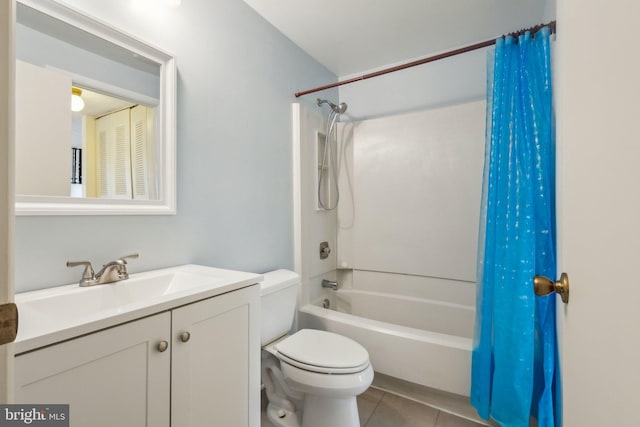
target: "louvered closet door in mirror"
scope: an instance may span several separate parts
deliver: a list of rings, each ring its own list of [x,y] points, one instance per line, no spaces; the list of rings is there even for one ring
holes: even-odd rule
[[[97,151],[99,157],[96,162],[98,171],[97,177],[100,197],[105,197],[121,199],[132,199],[131,184],[130,126],[130,116],[129,109],[125,109],[96,119],[97,145]]]
[[[154,109],[141,105],[137,106],[109,114],[96,119],[96,156],[95,163],[98,197],[118,199],[154,200],[158,195],[157,188],[150,183],[154,181],[155,167],[153,143]]]

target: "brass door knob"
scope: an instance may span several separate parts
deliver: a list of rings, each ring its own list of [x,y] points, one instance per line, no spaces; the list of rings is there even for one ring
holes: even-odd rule
[[[18,309],[16,303],[8,303],[4,304],[0,304],[0,345],[1,345],[15,341],[18,330]]]
[[[533,280],[534,284],[534,290],[536,295],[541,296],[547,295],[553,292],[560,294],[562,300],[566,305],[569,301],[569,281],[567,273],[562,273],[560,278],[557,282],[543,276],[535,276]]]
[[[182,332],[180,336],[180,340],[184,343],[188,342],[190,339],[190,333],[188,332]]]

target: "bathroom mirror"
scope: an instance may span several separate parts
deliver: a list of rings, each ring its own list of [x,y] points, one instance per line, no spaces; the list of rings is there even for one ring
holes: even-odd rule
[[[53,0],[17,0],[15,48],[16,56],[16,215],[56,215],[175,214],[175,135],[176,71],[175,58],[170,54],[100,21]]]

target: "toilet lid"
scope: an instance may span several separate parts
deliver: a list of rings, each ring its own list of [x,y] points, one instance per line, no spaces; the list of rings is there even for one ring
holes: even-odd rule
[[[284,361],[300,368],[316,372],[329,373],[349,373],[360,372],[369,366],[369,358],[367,350],[356,342],[348,338],[331,332],[308,329],[303,329],[277,344],[276,348],[279,358]]]

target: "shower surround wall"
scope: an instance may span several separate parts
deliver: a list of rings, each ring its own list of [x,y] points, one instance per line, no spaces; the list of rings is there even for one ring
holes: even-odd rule
[[[427,386],[468,396],[475,301],[476,256],[484,149],[485,101],[477,101],[401,115],[344,124],[341,128],[340,202],[337,221],[337,278],[342,290],[319,297],[330,299],[336,310],[349,314],[325,312],[311,305],[302,308],[301,323],[306,326],[319,327],[349,336],[366,346],[376,371]]]
[[[395,273],[402,276],[408,275],[424,277],[426,282],[441,279],[450,280],[453,284],[468,283],[470,289],[475,281],[478,224],[484,148],[485,101],[479,101],[453,106],[347,124],[343,125],[341,135],[343,162],[339,180],[342,197],[338,212],[338,268],[359,271]],[[393,286],[377,286],[376,291],[390,291]]]
[[[376,371],[441,390],[468,395],[475,300],[475,271],[484,148],[485,101],[475,101],[400,115],[341,124],[338,129],[340,202],[336,213],[316,210],[317,134],[324,132],[324,120],[317,110],[294,104],[294,203],[296,268],[302,279],[299,326],[324,329],[351,337],[365,346]],[[328,240],[333,251],[327,260],[319,260],[319,242]],[[323,289],[320,283],[323,278],[338,280],[339,291]],[[320,308],[324,299],[329,300],[334,311]]]
[[[317,174],[319,161],[318,148],[319,141],[326,132],[326,120],[320,108],[308,108],[304,105],[295,103],[292,107],[293,137],[294,203],[294,258],[295,270],[301,278],[300,306],[316,300],[322,296],[321,279],[336,280],[337,210],[329,211],[318,209],[317,194]],[[327,258],[321,259],[319,253],[320,242],[328,242],[331,252]],[[332,180],[331,175],[326,174],[327,179]],[[329,182],[329,189],[334,184]]]

